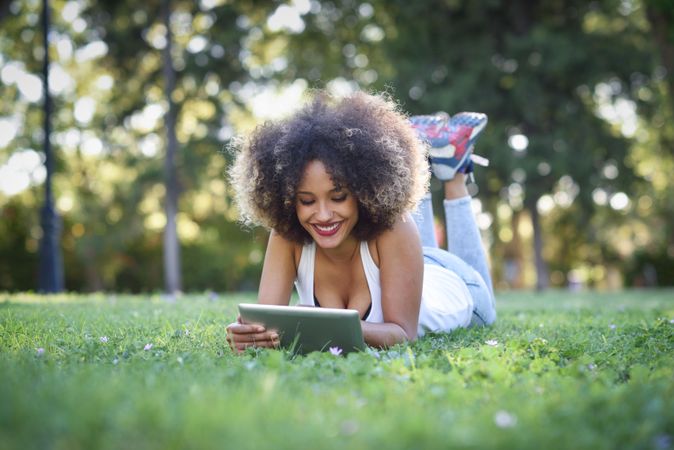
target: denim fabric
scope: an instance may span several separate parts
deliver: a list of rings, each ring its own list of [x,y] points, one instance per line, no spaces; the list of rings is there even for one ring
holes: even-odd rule
[[[467,197],[451,200],[444,200],[443,205],[445,210],[448,250],[438,248],[433,224],[432,205],[430,193],[421,202],[417,211],[413,216],[421,235],[425,263],[438,265],[454,272],[463,280],[472,296],[474,303],[473,319],[470,326],[481,325],[488,325],[494,322],[496,318],[495,303],[491,278],[486,257],[479,232],[472,209],[471,198]]]

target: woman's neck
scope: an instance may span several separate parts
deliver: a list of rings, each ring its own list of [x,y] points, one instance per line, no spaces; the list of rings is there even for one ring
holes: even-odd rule
[[[356,255],[360,245],[360,242],[355,237],[351,236],[348,239],[341,243],[338,247],[332,248],[323,248],[317,245],[317,251],[319,251],[330,261],[336,263],[343,263],[350,262]]]

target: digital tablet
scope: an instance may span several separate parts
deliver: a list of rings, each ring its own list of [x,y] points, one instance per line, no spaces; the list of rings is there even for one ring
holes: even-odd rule
[[[268,305],[241,303],[239,307],[239,313],[245,323],[255,323],[263,325],[268,330],[276,330],[279,334],[281,346],[289,349],[298,354],[304,354],[316,351],[328,351],[332,346],[341,349],[343,354],[365,349],[359,314],[356,310],[315,307],[287,306]]]

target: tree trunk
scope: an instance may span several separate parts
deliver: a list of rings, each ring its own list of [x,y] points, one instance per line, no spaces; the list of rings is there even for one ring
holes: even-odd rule
[[[42,237],[40,242],[39,255],[39,268],[38,291],[45,293],[57,293],[63,291],[64,283],[63,267],[59,243],[62,224],[54,206],[52,190],[52,178],[54,167],[54,158],[51,146],[51,112],[52,106],[49,88],[49,73],[50,69],[49,50],[49,39],[50,13],[48,0],[43,0],[43,15],[42,20],[44,53],[43,76],[44,111],[44,146],[46,173],[45,188],[45,203],[41,210]]]
[[[540,216],[537,210],[537,198],[528,206],[531,216],[533,230],[534,250],[534,256],[536,275],[536,290],[541,291],[547,289],[549,286],[549,279],[547,263],[544,261],[542,253],[543,247],[543,235],[540,222]]]
[[[172,41],[172,35],[170,25],[170,19],[171,13],[170,0],[163,0],[162,5],[163,22],[166,28],[166,45],[163,52],[163,69],[166,86],[166,97],[169,105],[165,120],[167,140],[165,167],[166,201],[165,205],[166,223],[164,234],[164,264],[165,286],[166,291],[171,294],[178,293],[181,289],[180,249],[178,240],[176,218],[178,207],[179,192],[175,160],[177,149],[177,141],[175,128],[177,115],[176,106],[172,98],[176,83],[176,74],[173,66],[171,53]]]
[[[665,7],[661,7],[655,6],[653,0],[646,2],[646,14],[652,30],[656,45],[660,55],[661,62],[667,72],[666,79],[670,106],[674,115],[674,13]]]
[[[10,15],[10,7],[11,1],[9,0],[0,0],[0,22],[1,22],[7,17]]]
[[[506,280],[510,289],[519,289],[523,288],[523,273],[522,269],[524,266],[523,247],[520,232],[520,226],[522,211],[513,211],[511,219],[512,240],[506,245],[504,253],[505,275]]]

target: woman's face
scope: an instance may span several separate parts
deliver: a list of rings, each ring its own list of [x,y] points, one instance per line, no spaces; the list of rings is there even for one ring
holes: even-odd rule
[[[315,159],[307,164],[297,190],[296,212],[300,223],[307,231],[320,248],[339,248],[349,237],[358,220],[358,208],[357,201],[352,194],[344,187],[339,187],[334,184],[323,163]]]

